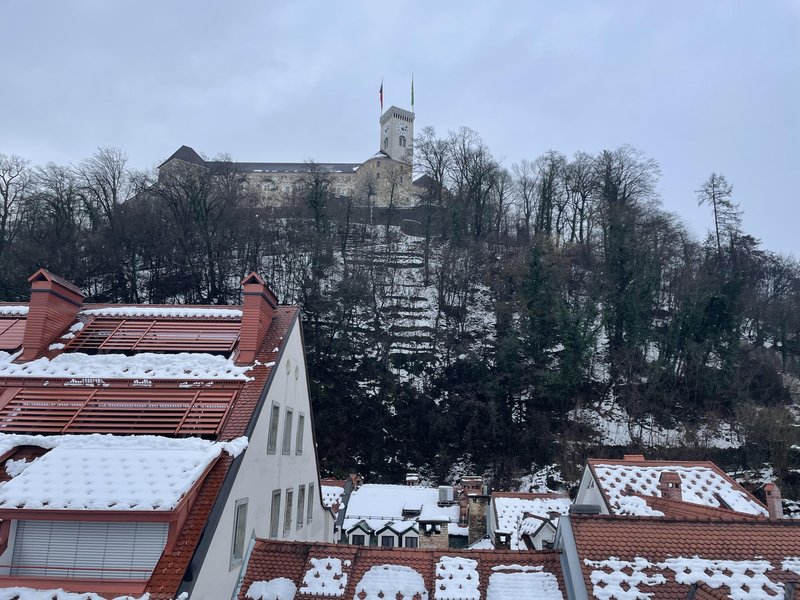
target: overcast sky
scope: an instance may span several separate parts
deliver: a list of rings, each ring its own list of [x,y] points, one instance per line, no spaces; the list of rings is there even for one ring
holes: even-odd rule
[[[665,208],[680,214],[700,236],[711,222],[706,209],[698,208],[694,191],[712,171],[725,173],[745,214],[744,229],[762,239],[767,248],[800,257],[797,179],[800,169],[800,0],[620,0],[488,2],[336,2],[89,0],[4,0],[0,12],[4,30],[0,37],[0,153],[20,154],[35,164],[77,162],[101,146],[116,146],[126,151],[134,168],[154,167],[184,143],[209,156],[228,152],[235,160],[360,162],[378,150],[379,84],[384,77],[385,103],[409,108],[411,72],[415,80],[416,128],[433,125],[441,135],[464,124],[476,130],[505,166],[548,150],[594,152],[628,143],[661,163],[661,194]]]

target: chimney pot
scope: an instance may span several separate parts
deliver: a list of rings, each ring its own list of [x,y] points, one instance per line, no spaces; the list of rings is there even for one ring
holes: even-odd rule
[[[242,281],[243,295],[243,311],[240,330],[238,353],[236,360],[236,364],[250,364],[255,361],[257,352],[265,338],[271,322],[277,303],[277,298],[258,274],[253,272]]]
[[[774,483],[767,483],[765,486],[766,501],[769,517],[777,519],[784,517],[781,492],[778,486]]]
[[[40,356],[64,329],[75,321],[83,303],[84,297],[80,289],[63,279],[54,275],[45,269],[40,269],[29,278],[31,285],[31,297],[23,340],[23,351],[20,359],[24,361],[32,360]]]

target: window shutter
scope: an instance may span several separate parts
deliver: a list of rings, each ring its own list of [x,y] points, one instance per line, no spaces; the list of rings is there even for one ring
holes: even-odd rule
[[[23,577],[45,576],[49,577],[147,580],[165,548],[169,526],[165,523],[113,523],[91,522],[31,521],[18,521],[13,552],[11,575]]]

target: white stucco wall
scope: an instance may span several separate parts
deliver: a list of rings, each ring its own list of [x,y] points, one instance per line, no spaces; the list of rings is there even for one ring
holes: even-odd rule
[[[609,514],[605,502],[594,478],[588,466],[584,470],[576,498],[573,504],[581,504],[600,505],[601,514]]]
[[[269,538],[271,499],[274,490],[281,489],[281,500],[278,539],[309,541],[333,541],[334,522],[330,512],[323,508],[311,423],[311,413],[306,374],[306,368],[300,333],[300,323],[296,322],[291,332],[281,359],[274,367],[275,375],[227,502],[191,594],[193,600],[223,600],[231,597],[241,569],[241,564],[231,564],[235,507],[238,500],[247,499],[246,545],[252,537]],[[280,416],[276,454],[267,454],[267,442],[272,402],[280,404]],[[314,503],[312,522],[303,524],[298,530],[296,518],[299,485],[306,485],[306,513],[309,500]],[[282,454],[283,429],[287,406],[294,410],[291,454]],[[283,536],[285,497],[287,488],[293,489],[292,525],[287,535]],[[297,455],[295,446],[298,417],[301,412],[305,417],[302,455]],[[314,485],[313,497],[309,499],[308,492],[309,483]]]

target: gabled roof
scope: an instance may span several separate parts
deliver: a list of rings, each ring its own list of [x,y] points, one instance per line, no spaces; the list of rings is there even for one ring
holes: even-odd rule
[[[51,504],[52,491],[40,482],[54,477],[68,463],[86,476],[73,477],[76,493],[48,511],[128,511],[138,515],[181,511],[178,521],[146,587],[151,600],[164,600],[176,597],[191,560],[203,561],[239,463],[230,452],[220,452],[221,444],[252,434],[276,364],[300,318],[298,306],[277,306],[252,363],[239,364],[228,356],[192,351],[196,332],[220,333],[230,343],[230,327],[240,327],[243,306],[135,306],[75,304],[76,320],[61,322],[48,338],[57,340],[35,360],[22,361],[19,357],[0,350],[0,430],[5,432],[56,434],[44,436],[0,436],[0,442],[15,437],[20,444],[52,448],[49,452],[20,453],[30,466],[13,466],[16,476],[5,480],[0,511],[37,510],[37,504]],[[64,347],[99,320],[116,319],[119,327],[129,320],[137,341],[126,350],[132,354],[87,354]],[[151,481],[170,476],[170,488],[156,495],[139,494],[135,486],[108,486],[103,494],[91,492],[84,479],[97,472],[110,479],[116,471],[112,466],[124,460],[138,462]],[[137,446],[128,450],[97,452],[85,448],[53,446],[61,433],[81,433],[81,443],[97,432],[132,435],[120,443]],[[139,330],[144,322],[148,331],[158,329],[175,342],[173,353],[142,352],[140,342],[149,338]],[[156,433],[166,446],[175,446],[175,454],[148,447],[146,435]],[[35,275],[67,287],[71,285],[42,270]],[[0,313],[22,314],[27,305],[21,303]],[[180,454],[178,459],[165,466],[158,461]],[[203,440],[185,438],[199,435],[210,439]],[[122,344],[127,337],[117,329]],[[185,346],[178,339],[186,335]],[[20,461],[10,454],[4,458]],[[193,502],[183,502],[190,494]],[[105,460],[106,466],[94,468]]]
[[[183,144],[181,147],[162,163],[157,168],[159,169],[174,159],[181,160],[190,163],[202,166],[206,166],[206,161],[192,148]]]
[[[525,545],[522,537],[531,528],[522,526],[526,513],[537,516],[541,520],[550,520],[550,512],[562,515],[568,513],[571,502],[566,495],[553,493],[493,492],[491,498],[495,520],[495,529],[512,534],[510,540],[511,550],[524,549]],[[542,523],[536,524],[536,531],[541,527]]]
[[[681,478],[683,502],[714,508],[726,508],[746,514],[767,516],[766,507],[711,461],[666,461],[646,460],[642,457],[628,458],[622,460],[588,459],[587,465],[596,482],[611,514],[637,514],[635,505],[626,501],[626,497],[643,496],[661,496],[658,488],[659,478],[664,472],[677,473]],[[643,512],[644,516],[653,513]]]
[[[732,521],[722,522],[718,520],[599,516],[573,516],[569,518],[577,549],[580,566],[589,597],[598,599],[648,597],[654,600],[685,600],[692,584],[696,584],[712,597],[739,599],[782,598],[784,581],[800,582],[800,523],[788,520]]]
[[[403,549],[256,540],[239,594],[239,600],[266,598],[273,599],[279,586],[295,593],[294,600],[303,600],[322,597],[344,598],[395,599],[400,593],[405,599],[468,598],[499,600],[517,600],[521,598],[536,600],[558,600],[566,598],[560,566],[559,553],[555,551],[535,552]]]

